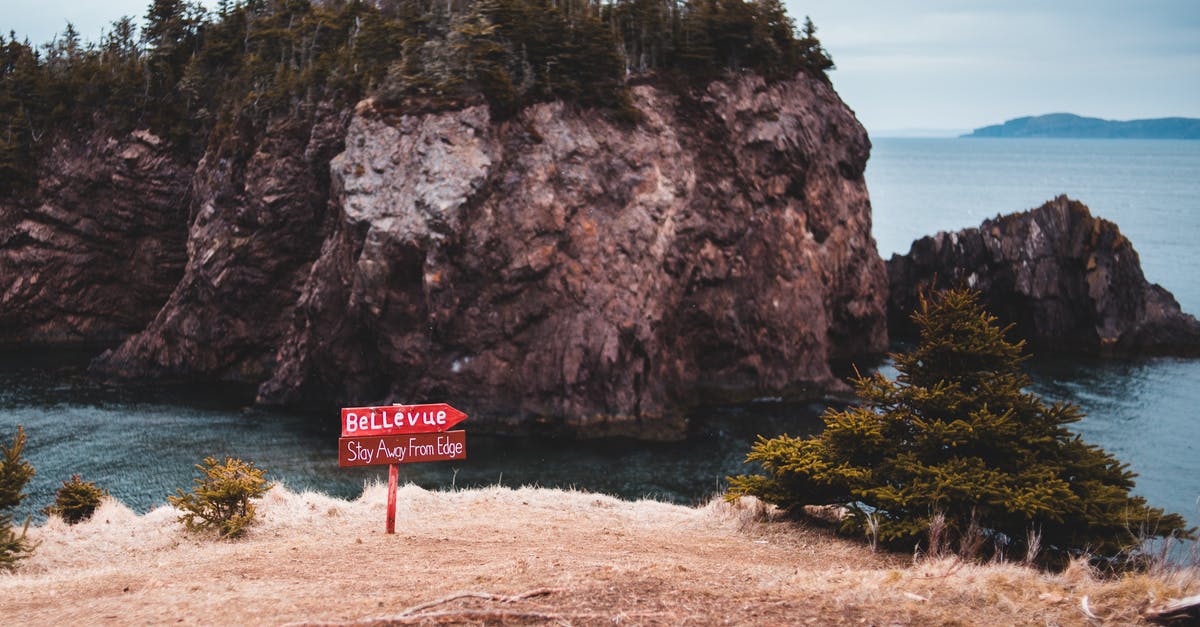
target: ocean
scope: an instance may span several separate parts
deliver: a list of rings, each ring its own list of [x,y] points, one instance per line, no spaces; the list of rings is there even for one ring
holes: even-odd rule
[[[365,482],[385,480],[383,468],[339,469],[336,461],[337,415],[322,422],[307,416],[249,408],[249,395],[224,388],[114,388],[87,378],[83,369],[90,355],[79,352],[0,354],[0,432],[7,441],[18,423],[24,425],[29,438],[26,455],[37,471],[18,516],[38,516],[63,480],[78,472],[140,512],[165,502],[166,496],[191,487],[195,464],[208,455],[242,457],[266,469],[268,477],[297,490],[316,490],[351,499],[360,493]],[[874,212],[874,232],[884,258],[907,249],[913,239],[936,232],[978,225],[985,217],[1034,207],[1063,192],[1089,205],[1093,213],[1117,222],[1139,252],[1148,278],[1170,289],[1188,312],[1200,312],[1200,256],[1190,242],[1200,231],[1200,142],[1113,140],[957,139],[876,139],[867,174]],[[678,443],[645,443],[621,440],[571,442],[553,439],[468,436],[468,460],[401,466],[401,480],[441,489],[497,484],[554,486],[684,503],[701,503],[723,490],[725,476],[744,471],[742,461],[757,433],[805,435],[820,429],[821,404],[796,405],[765,401],[697,417],[691,438]],[[1140,475],[1136,490],[1154,505],[1184,514],[1194,524],[1200,523],[1200,419],[1200,360],[1166,359],[1102,360],[1040,355],[1029,364],[1038,394],[1079,404],[1088,416],[1075,427],[1087,440],[1105,447]]]

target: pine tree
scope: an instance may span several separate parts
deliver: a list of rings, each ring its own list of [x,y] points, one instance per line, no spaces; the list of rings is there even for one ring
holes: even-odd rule
[[[948,546],[960,548],[983,539],[986,546],[1019,557],[1026,554],[1031,533],[1040,540],[1043,564],[1061,564],[1068,556],[1085,552],[1111,558],[1135,544],[1139,534],[1151,537],[1191,536],[1182,517],[1148,506],[1144,498],[1130,495],[1135,475],[1103,449],[1085,443],[1065,426],[1083,417],[1077,406],[1047,402],[1027,390],[1031,379],[1021,371],[1023,342],[1010,342],[994,317],[982,310],[977,293],[955,289],[925,300],[913,318],[922,341],[913,351],[894,356],[898,377],[892,382],[879,374],[855,379],[858,394],[866,401],[863,406],[826,410],[824,432],[810,438],[759,438],[746,461],[759,463],[767,474],[732,477],[729,498],[750,494],[781,506],[836,505],[848,509],[841,530],[857,534],[874,527],[880,541],[897,548],[911,549],[927,532],[932,518],[945,519]]]
[[[265,470],[255,467],[254,463],[226,456],[223,463],[212,457],[205,458],[202,465],[195,465],[203,476],[195,479],[192,492],[186,493],[181,489],[177,489],[176,495],[167,497],[168,503],[182,512],[179,519],[189,531],[216,530],[221,537],[234,538],[243,534],[255,521],[256,512],[252,499],[260,498],[273,486],[265,478]]]
[[[12,516],[6,511],[18,506],[27,495],[22,491],[35,472],[32,466],[22,458],[26,437],[22,427],[18,426],[13,442],[10,446],[0,445],[0,568],[10,570],[15,568],[17,561],[29,555],[35,547],[26,537],[28,520],[19,534],[12,527]]]
[[[91,518],[100,505],[104,497],[109,496],[107,491],[96,486],[94,482],[84,481],[80,474],[73,474],[70,480],[64,480],[61,487],[56,491],[55,503],[42,511],[47,514],[60,516],[67,524],[74,525]]]
[[[816,36],[817,29],[810,17],[806,16],[801,38],[795,42],[799,65],[814,75],[828,82],[827,71],[834,69],[834,62],[819,40]]]

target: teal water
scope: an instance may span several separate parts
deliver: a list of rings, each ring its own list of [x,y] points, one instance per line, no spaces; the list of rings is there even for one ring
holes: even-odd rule
[[[386,481],[386,467],[340,469],[337,464],[338,415],[321,417],[260,410],[247,405],[252,395],[228,389],[112,388],[85,376],[86,354],[55,354],[31,364],[23,354],[0,354],[0,431],[7,442],[18,424],[24,425],[28,438],[26,457],[37,470],[18,515],[39,517],[38,511],[53,501],[55,490],[73,473],[79,473],[140,512],[164,503],[178,488],[189,489],[196,474],[193,466],[207,456],[228,455],[254,461],[272,481],[280,481],[294,490],[316,490],[344,498],[358,497],[366,481]],[[401,465],[400,480],[432,488],[535,485],[582,489],[634,499],[647,498],[690,504],[702,503],[723,489],[725,476],[741,471],[743,458],[757,434],[807,434],[817,428],[822,406],[768,402],[717,409],[698,416],[687,442],[647,443],[626,440],[572,441],[541,437],[501,437],[470,434],[470,419],[462,425],[468,432],[468,460]]]
[[[28,352],[0,354],[0,432],[7,441],[18,423],[25,425],[29,438],[27,457],[37,470],[19,515],[32,514],[52,501],[54,490],[74,472],[98,483],[133,508],[144,512],[191,483],[195,464],[208,455],[230,455],[253,460],[273,479],[298,490],[314,489],[345,498],[359,495],[364,482],[385,478],[382,468],[338,469],[336,461],[337,416],[317,417],[249,409],[250,393],[227,389],[111,388],[83,375],[88,355]],[[1187,311],[1200,311],[1200,256],[1190,243],[1200,232],[1200,142],[1031,140],[877,139],[867,174],[874,209],[876,237],[884,256],[907,248],[912,239],[935,231],[972,226],[995,214],[1036,206],[1063,192],[1088,204],[1095,213],[1117,222],[1139,250],[1148,277],[1172,290]],[[650,444],[619,440],[576,442],[542,438],[502,438],[468,434],[468,460],[401,466],[401,479],[435,489],[500,484],[572,487],[622,496],[697,504],[721,490],[725,475],[736,473],[756,433],[805,435],[819,428],[822,406],[766,402],[698,414],[691,438],[682,443]],[[1108,361],[1040,356],[1030,364],[1037,393],[1079,404],[1089,416],[1076,427],[1089,441],[1102,445],[1140,473],[1137,490],[1155,505],[1179,512],[1199,524],[1200,470],[1200,361],[1173,359]]]

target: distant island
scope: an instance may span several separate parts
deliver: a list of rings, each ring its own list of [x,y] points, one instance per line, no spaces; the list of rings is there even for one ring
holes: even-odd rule
[[[1016,118],[1000,124],[979,128],[961,137],[978,138],[982,137],[1021,138],[1108,138],[1131,139],[1200,139],[1200,119],[1179,117],[1118,121],[1085,117],[1067,113],[1056,113],[1044,115]]]

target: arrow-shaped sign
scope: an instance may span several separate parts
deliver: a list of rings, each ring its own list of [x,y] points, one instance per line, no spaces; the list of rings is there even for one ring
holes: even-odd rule
[[[418,433],[444,432],[466,419],[467,415],[445,403],[436,404],[396,405],[374,407],[342,408],[342,437],[396,435]]]

